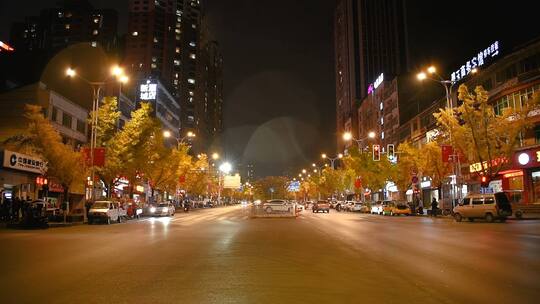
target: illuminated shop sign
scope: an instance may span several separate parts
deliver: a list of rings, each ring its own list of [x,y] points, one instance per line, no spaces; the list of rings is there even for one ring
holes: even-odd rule
[[[373,93],[382,83],[384,80],[384,75],[382,72],[375,81],[374,83],[369,85],[368,88],[368,95]]]
[[[143,100],[155,100],[157,96],[157,84],[156,84],[148,82],[146,84],[142,84],[140,87],[140,99]]]
[[[47,167],[45,162],[41,159],[37,157],[6,150],[4,150],[3,167],[17,170],[35,173],[42,174],[47,171]]]
[[[459,81],[472,72],[472,70],[479,67],[484,65],[488,59],[492,58],[499,55],[499,41],[496,41],[488,47],[482,51],[481,51],[474,57],[463,65],[462,65],[460,69],[456,71],[451,74],[451,81]]]

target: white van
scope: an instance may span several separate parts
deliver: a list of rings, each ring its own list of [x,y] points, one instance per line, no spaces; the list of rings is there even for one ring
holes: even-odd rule
[[[120,207],[119,203],[111,201],[97,201],[92,204],[88,213],[88,223],[91,224],[101,221],[109,224],[112,222],[116,222],[120,223],[122,216],[125,216],[125,211]]]

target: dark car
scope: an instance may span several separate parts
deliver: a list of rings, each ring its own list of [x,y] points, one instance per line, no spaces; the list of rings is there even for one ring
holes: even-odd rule
[[[314,203],[312,209],[313,213],[321,211],[324,212],[329,213],[330,207],[330,203],[327,201],[321,200]]]

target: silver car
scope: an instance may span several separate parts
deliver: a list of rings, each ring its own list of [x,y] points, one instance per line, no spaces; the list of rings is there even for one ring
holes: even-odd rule
[[[270,201],[265,202],[262,207],[264,211],[268,213],[279,212],[290,212],[291,210],[291,204],[288,203],[284,200],[268,200]]]

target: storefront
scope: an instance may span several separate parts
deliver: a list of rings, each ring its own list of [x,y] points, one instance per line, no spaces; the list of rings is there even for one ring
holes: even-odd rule
[[[507,170],[499,173],[502,177],[502,186],[503,190],[509,193],[513,201],[529,204],[536,203],[540,204],[540,147],[533,148],[519,151],[517,151],[512,158],[512,169]]]
[[[2,193],[2,200],[9,199],[17,197],[26,199],[27,198],[36,199],[38,194],[38,188],[36,184],[36,178],[42,175],[46,170],[46,165],[44,161],[39,158],[32,156],[7,150],[1,151],[2,166],[0,170],[0,189]]]
[[[503,168],[496,177],[491,179],[488,187],[490,191],[497,192],[503,191],[507,193],[511,202],[530,204],[535,203],[540,204],[540,147],[533,148],[516,151],[510,160],[505,159]],[[476,175],[476,181],[470,184],[469,188],[473,191],[480,187],[480,178],[478,174],[481,165],[479,163],[470,165],[471,178]]]

